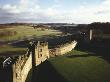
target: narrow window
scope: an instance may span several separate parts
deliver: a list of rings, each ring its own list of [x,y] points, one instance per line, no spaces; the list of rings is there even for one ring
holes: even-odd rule
[[[42,54],[39,55],[42,57]]]
[[[40,52],[42,52],[42,49],[40,49]]]

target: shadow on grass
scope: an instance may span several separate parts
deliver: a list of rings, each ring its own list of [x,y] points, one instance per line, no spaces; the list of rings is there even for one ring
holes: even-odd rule
[[[83,57],[87,57],[96,56],[93,54],[83,54],[81,55],[70,55],[66,57],[71,58]]]
[[[31,82],[67,82],[67,80],[61,75],[60,75],[57,71],[52,65],[49,61],[46,61],[44,62],[35,68],[33,76],[33,81]]]
[[[24,41],[20,41],[12,42],[11,45],[12,46],[16,48],[16,47],[19,48],[27,48],[29,43],[29,41],[27,40],[22,40]]]
[[[79,51],[84,51],[84,52],[87,52],[87,53],[90,52],[90,53],[94,53],[94,54],[92,54],[92,57],[94,55],[94,56],[100,56],[100,58],[101,58],[107,61],[108,63],[110,63],[110,43],[108,43],[108,45],[104,45],[107,44],[106,42],[104,43],[103,42],[98,42],[96,41],[96,42],[92,42],[92,43],[88,44],[87,43],[78,43],[78,44],[75,49]],[[103,46],[102,46],[103,45]],[[91,55],[91,54],[90,55]]]
[[[15,56],[22,55],[26,53],[26,51],[23,51],[20,50],[16,51],[8,51],[1,53],[0,52],[0,56],[4,56],[9,57]]]

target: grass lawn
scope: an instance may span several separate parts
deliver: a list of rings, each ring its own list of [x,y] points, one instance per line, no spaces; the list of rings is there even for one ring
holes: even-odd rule
[[[95,56],[95,54],[93,53],[85,52],[74,50],[70,52],[63,56],[56,57],[54,58],[50,58],[50,59],[39,66],[38,80],[40,82],[110,82],[110,65],[107,61],[103,59],[99,56]]]

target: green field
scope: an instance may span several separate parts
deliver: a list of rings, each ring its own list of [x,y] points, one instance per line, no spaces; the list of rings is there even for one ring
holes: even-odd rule
[[[19,48],[15,47],[14,47],[10,45],[3,45],[5,46],[1,46],[0,49],[0,56],[9,56],[18,55],[22,55],[26,53],[27,49],[28,48],[23,48],[17,47]]]
[[[13,40],[18,40],[27,38],[36,37],[40,37],[44,35],[52,35],[61,34],[61,32],[59,31],[49,29],[47,30],[39,30],[32,28],[34,27],[26,26],[13,26],[15,27],[11,28],[0,29],[0,32],[3,32],[4,30],[4,32],[8,30],[8,31],[12,31],[12,32],[16,31],[17,33],[15,35],[9,36],[0,37],[0,40],[10,41]]]
[[[94,53],[86,52],[75,50],[72,51],[63,56],[56,57],[54,58],[50,58],[50,59],[39,66],[39,70],[37,76],[38,74],[38,79],[36,79],[40,82],[110,82],[110,64],[100,56],[96,56]],[[36,80],[34,81],[36,82]]]
[[[61,34],[61,32],[56,30],[46,29],[42,30],[38,29],[34,29],[33,27],[27,26],[11,26],[13,27],[9,28],[0,29],[0,35],[1,33],[0,38],[0,55],[4,55],[8,56],[15,55],[13,54],[17,55],[21,54],[22,56],[22,53],[27,53],[25,52],[27,48],[28,47],[23,48],[25,47],[19,47],[20,45],[24,45],[29,43],[29,40],[33,39],[42,38],[43,38],[47,36],[55,36]],[[27,40],[26,41],[28,40],[28,42],[24,43],[21,42],[20,44],[17,44],[13,46],[13,44],[9,44],[9,42],[12,43],[12,41],[18,41],[20,40],[25,40],[23,41]],[[14,34],[12,33],[17,32]]]

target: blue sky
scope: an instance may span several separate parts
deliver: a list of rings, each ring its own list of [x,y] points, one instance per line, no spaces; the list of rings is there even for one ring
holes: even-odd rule
[[[49,7],[53,5],[58,3],[59,4],[64,8],[67,8],[65,9],[69,8],[72,9],[70,8],[78,7],[78,6],[87,4],[90,5],[96,5],[101,3],[103,1],[101,0],[40,0],[39,2],[41,6],[45,7]]]
[[[110,22],[110,4],[109,6],[110,0],[0,0],[0,23],[15,22],[48,22],[59,22],[76,23],[89,23],[98,21],[99,22]]]

